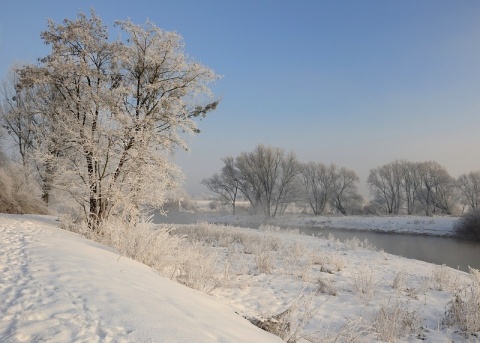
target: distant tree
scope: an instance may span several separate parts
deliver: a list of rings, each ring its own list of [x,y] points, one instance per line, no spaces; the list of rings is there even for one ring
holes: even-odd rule
[[[402,181],[403,193],[405,197],[407,209],[407,214],[412,215],[416,208],[416,204],[418,200],[418,194],[421,190],[422,184],[422,180],[419,168],[419,163],[404,161],[399,161],[400,165],[400,173]]]
[[[42,96],[42,106],[53,110],[47,112],[37,105],[34,113],[41,113],[42,125],[55,125],[53,130],[42,130],[50,133],[43,136],[36,149],[40,159],[58,171],[53,181],[55,188],[69,193],[80,205],[91,229],[97,230],[101,221],[114,214],[122,215],[127,219],[133,219],[144,209],[160,207],[164,202],[166,192],[176,186],[179,172],[168,156],[177,145],[186,148],[181,132],[198,132],[195,119],[216,108],[217,101],[204,103],[210,93],[208,84],[218,78],[213,71],[198,63],[188,59],[184,52],[181,37],[176,33],[163,31],[150,22],[141,27],[128,21],[117,22],[117,26],[126,34],[127,40],[110,42],[108,32],[101,20],[92,10],[90,17],[80,12],[76,20],[65,19],[61,25],[50,21],[47,30],[40,35],[45,43],[51,47],[51,53],[36,66],[24,66],[20,72],[19,87],[20,91],[40,89],[46,90],[49,96]],[[52,149],[62,141],[62,150]]]
[[[32,116],[26,114],[26,102],[27,92],[21,92],[15,87],[18,83],[19,76],[15,69],[11,67],[6,79],[2,82],[2,86],[0,90],[0,121],[1,125],[12,139],[19,154],[21,161],[24,166],[27,164],[27,151],[31,144],[31,140],[33,125],[31,124]]]
[[[390,163],[371,170],[367,182],[371,191],[377,199],[383,199],[383,204],[387,214],[398,214],[401,206],[401,191],[402,187],[401,168],[401,164],[397,161]]]
[[[293,152],[287,153],[282,149],[262,145],[258,145],[252,152],[245,152],[240,154],[235,160],[235,164],[239,172],[240,186],[239,188],[254,208],[262,207],[267,217],[274,217],[283,213],[287,205],[295,199],[297,188],[296,177],[300,172],[300,164]]]
[[[472,171],[471,173],[465,174],[460,175],[456,182],[457,186],[461,192],[462,198],[465,204],[469,206],[471,209],[475,209],[479,208],[480,202],[480,171]]]
[[[444,167],[434,161],[427,161],[419,164],[420,175],[422,179],[422,189],[418,192],[419,200],[423,206],[426,215],[430,216],[436,213],[436,209],[440,209],[440,210],[450,214],[451,210],[452,202],[454,195],[454,182]]]
[[[32,174],[42,189],[42,200],[48,205],[54,171],[52,166],[46,161],[41,161],[35,158],[37,150],[41,144],[45,144],[45,137],[52,137],[53,127],[52,128],[53,121],[47,124],[47,116],[42,115],[48,113],[52,118],[56,108],[51,106],[52,103],[51,98],[54,94],[52,88],[47,86],[45,87],[38,86],[26,88],[20,88],[20,75],[18,67],[13,67],[9,72],[7,78],[3,83],[0,93],[0,123],[8,134],[13,142],[15,147],[14,152],[19,153],[13,155],[18,157],[23,167],[22,169],[25,173],[25,181],[33,181]],[[56,145],[56,151],[60,151],[63,142]],[[49,140],[54,143],[54,138]]]
[[[236,201],[240,185],[240,181],[238,171],[235,166],[234,162],[234,158],[230,156],[222,159],[225,165],[224,165],[220,174],[216,173],[211,178],[205,179],[202,182],[205,186],[213,192],[220,195],[226,202],[232,206],[232,212],[235,216],[236,210]]]
[[[344,215],[348,215],[347,211],[356,208],[360,208],[363,201],[363,197],[358,193],[358,186],[359,178],[356,173],[352,170],[341,167],[336,176],[332,191],[331,204],[332,207]]]
[[[305,197],[308,204],[315,215],[319,215],[323,213],[326,207],[333,196],[333,190],[337,176],[337,168],[334,164],[328,165],[321,163],[310,162],[310,163],[301,165],[301,178]]]

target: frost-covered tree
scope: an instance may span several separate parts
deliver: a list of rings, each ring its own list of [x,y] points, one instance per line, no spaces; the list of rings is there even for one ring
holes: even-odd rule
[[[334,164],[328,165],[316,162],[311,162],[302,165],[301,172],[301,177],[305,199],[315,215],[319,215],[324,212],[328,204],[333,198],[333,190],[337,176],[337,168]]]
[[[370,170],[369,176],[367,180],[368,185],[376,200],[383,199],[383,205],[385,208],[387,214],[398,214],[401,206],[401,190],[402,186],[401,169],[400,162],[396,161]]]
[[[472,209],[478,209],[480,204],[480,171],[472,171],[471,173],[465,174],[460,175],[456,182],[462,196],[462,201],[468,206]]]
[[[166,192],[176,186],[180,172],[170,159],[170,154],[176,146],[187,147],[181,134],[198,132],[195,117],[204,116],[216,107],[218,101],[208,101],[210,95],[209,84],[218,78],[212,70],[188,58],[185,53],[182,39],[177,33],[164,31],[149,22],[142,26],[125,21],[115,23],[125,36],[123,40],[110,41],[107,28],[92,9],[90,16],[80,13],[75,20],[65,19],[61,25],[49,20],[48,29],[40,35],[45,43],[51,47],[51,53],[42,59],[38,66],[27,66],[21,69],[20,89],[32,89],[36,87],[52,90],[41,99],[50,110],[46,113],[36,108],[42,115],[42,123],[55,126],[38,145],[39,159],[54,167],[56,174],[53,186],[70,194],[82,208],[91,228],[96,229],[101,221],[113,214],[122,214],[126,218],[134,219],[140,210],[162,207]],[[51,148],[62,142],[60,151]]]
[[[362,207],[363,197],[359,194],[358,189],[359,178],[356,173],[352,170],[342,167],[336,174],[335,181],[333,185],[331,200],[331,207],[344,215],[347,215],[347,211]]]
[[[419,163],[404,161],[400,161],[400,170],[402,181],[403,194],[404,196],[407,208],[407,214],[414,214],[418,200],[418,196],[422,186],[422,179],[421,177]]]
[[[236,158],[235,163],[238,170],[240,182],[240,190],[250,202],[253,208],[255,209],[261,206],[264,212],[267,217],[274,217],[283,213],[288,205],[296,199],[298,189],[297,176],[300,172],[300,164],[293,152],[288,153],[279,148],[262,145],[258,145],[252,152],[246,152],[242,153]]]
[[[427,161],[419,164],[419,168],[422,181],[422,188],[419,192],[419,200],[422,205],[426,215],[429,216],[433,215],[436,211],[438,209],[446,213],[451,214],[451,211],[455,196],[454,192],[455,190],[454,181],[450,176],[444,167],[443,167],[438,163],[434,161]]]
[[[233,157],[229,156],[230,157],[223,158],[224,165],[220,174],[216,173],[211,178],[205,179],[201,183],[214,193],[221,195],[222,199],[232,206],[232,212],[234,216],[236,212],[236,201],[240,185],[240,181],[238,171],[235,166]]]

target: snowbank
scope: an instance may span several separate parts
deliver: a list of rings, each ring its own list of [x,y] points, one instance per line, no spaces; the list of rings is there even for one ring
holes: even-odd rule
[[[237,314],[229,307],[212,298],[166,279],[144,265],[118,255],[110,249],[58,228],[58,223],[52,217],[36,216],[0,215],[0,314],[0,342],[32,342],[37,341],[60,342],[238,342],[282,342],[279,338],[257,328]]]

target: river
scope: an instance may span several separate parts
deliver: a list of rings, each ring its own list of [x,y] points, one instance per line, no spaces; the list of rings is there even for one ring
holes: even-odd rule
[[[307,235],[322,235],[326,237],[331,233],[336,238],[342,241],[356,237],[362,241],[366,239],[379,250],[383,249],[387,253],[428,262],[440,265],[444,264],[450,267],[468,272],[468,267],[480,269],[480,242],[472,242],[455,238],[423,235],[391,233],[359,230],[310,227],[299,228],[299,231]],[[156,214],[153,220],[156,223],[186,224],[198,222],[199,218],[196,215],[180,213],[171,213],[166,217]],[[244,225],[255,229],[259,225],[251,224]]]

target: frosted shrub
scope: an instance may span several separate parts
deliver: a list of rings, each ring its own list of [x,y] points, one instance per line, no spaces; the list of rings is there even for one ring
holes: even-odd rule
[[[396,300],[383,303],[378,311],[374,315],[372,324],[373,328],[377,335],[378,339],[389,342],[394,341],[398,338],[414,333],[420,328],[420,320],[416,311],[409,310],[409,304],[401,302],[397,298]]]
[[[480,332],[480,274],[478,270],[470,268],[470,272],[472,279],[472,283],[462,291],[457,291],[454,297],[447,305],[444,321],[444,324],[448,326],[458,326],[466,334],[472,334]]]
[[[451,269],[445,265],[437,266],[437,265],[433,267],[429,276],[429,281],[432,288],[440,291],[447,290],[456,289],[456,283],[458,275],[457,276],[453,273]]]
[[[329,260],[330,262],[333,266],[335,270],[339,272],[340,271],[345,267],[345,260],[336,252],[332,252],[332,253]]]
[[[394,277],[392,284],[392,288],[397,290],[401,291],[406,289],[406,275],[405,271],[401,270],[399,271],[397,271]]]
[[[262,273],[266,273],[268,274],[272,272],[274,265],[273,266],[274,261],[273,257],[270,251],[269,250],[265,250],[259,245],[255,251],[254,254],[254,260],[258,271]]]
[[[369,300],[373,296],[375,289],[376,285],[373,271],[369,268],[365,266],[361,266],[360,269],[352,273],[353,282],[352,287],[356,292],[362,299]]]
[[[197,243],[192,245],[185,246],[182,252],[180,263],[177,263],[175,277],[180,283],[208,294],[213,290],[221,285],[223,281],[227,281],[229,277],[228,269],[225,269],[223,276],[217,276],[217,266],[216,262],[217,256],[212,250],[204,247]]]
[[[309,268],[309,265],[306,257],[305,256],[307,249],[305,246],[296,241],[292,243],[283,245],[282,250],[279,255],[283,260],[284,268],[287,273],[290,273],[296,276],[301,276],[303,279]]]
[[[319,277],[317,281],[317,292],[323,293],[329,295],[336,296],[337,294],[337,289],[331,279],[323,277]]]
[[[174,265],[177,258],[179,247],[183,243],[181,238],[170,234],[173,228],[172,226],[162,226],[155,229],[149,222],[140,222],[135,225],[125,222],[117,218],[112,218],[101,224],[100,231],[102,234],[95,237],[89,237],[114,248],[122,255],[126,256],[149,266],[159,271],[163,271],[167,267]]]
[[[310,251],[307,257],[310,265],[318,265],[323,266],[329,263],[330,261],[330,256],[328,253],[321,251]]]

